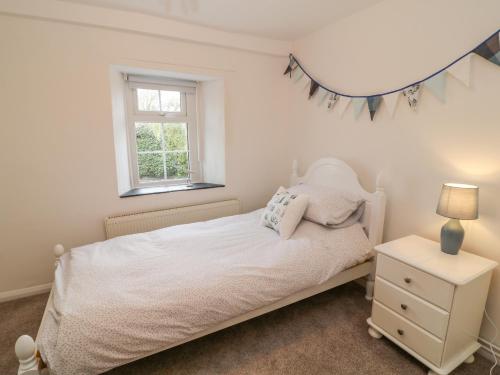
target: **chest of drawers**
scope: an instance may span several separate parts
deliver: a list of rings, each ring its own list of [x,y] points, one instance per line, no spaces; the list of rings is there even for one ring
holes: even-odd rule
[[[473,355],[480,347],[477,341],[489,287],[492,271],[498,263],[469,253],[461,252],[457,255],[451,255],[441,252],[439,243],[416,236],[409,236],[401,239],[377,246],[377,264],[375,282],[375,292],[371,316],[368,320],[369,332],[372,337],[379,338],[383,336],[392,341],[429,367],[429,374],[447,375],[463,362],[473,362]]]

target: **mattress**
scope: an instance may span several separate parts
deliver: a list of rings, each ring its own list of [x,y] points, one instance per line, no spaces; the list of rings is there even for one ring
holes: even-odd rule
[[[290,240],[282,240],[274,231],[259,224],[261,209],[251,213],[202,222],[166,228],[146,233],[125,236],[75,248],[62,256],[56,272],[51,301],[44,316],[37,339],[38,350],[54,375],[98,374],[159,351],[229,319],[270,304],[302,290],[322,284],[340,272],[366,260],[371,254],[371,246],[359,224],[340,229],[329,229],[303,220]]]

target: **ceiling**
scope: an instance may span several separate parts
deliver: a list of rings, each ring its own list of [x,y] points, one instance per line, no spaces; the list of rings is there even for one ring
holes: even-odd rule
[[[293,40],[323,27],[329,24],[382,1],[383,0],[59,0],[81,3],[89,5],[142,13],[187,22],[193,24],[206,26],[226,31],[241,33],[282,40]]]

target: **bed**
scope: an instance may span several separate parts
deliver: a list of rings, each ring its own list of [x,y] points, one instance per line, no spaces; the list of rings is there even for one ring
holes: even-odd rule
[[[213,220],[160,229],[155,231],[125,236],[76,248],[65,254],[62,246],[56,246],[56,266],[54,283],[35,343],[30,336],[21,336],[16,343],[16,354],[20,360],[19,374],[28,375],[47,373],[58,375],[75,374],[97,374],[195,339],[263,314],[353,280],[367,276],[367,299],[371,298],[373,292],[371,247],[381,242],[386,196],[378,183],[376,192],[368,193],[361,187],[353,170],[341,160],[328,158],[313,163],[301,178],[295,161],[290,184],[305,183],[347,189],[358,192],[365,200],[365,211],[359,222],[346,228],[334,230],[303,220],[289,240],[283,241],[271,230],[260,225],[261,210]]]

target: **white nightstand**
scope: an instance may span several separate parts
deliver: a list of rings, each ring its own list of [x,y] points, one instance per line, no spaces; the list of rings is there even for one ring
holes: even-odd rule
[[[370,336],[377,338],[384,336],[405,350],[430,368],[429,374],[447,375],[463,362],[472,363],[474,359],[473,355],[480,347],[477,340],[482,320],[492,272],[498,263],[473,254],[461,251],[458,255],[449,255],[441,252],[439,243],[413,235],[376,246],[377,258],[374,299],[372,309],[372,316],[368,320]]]

